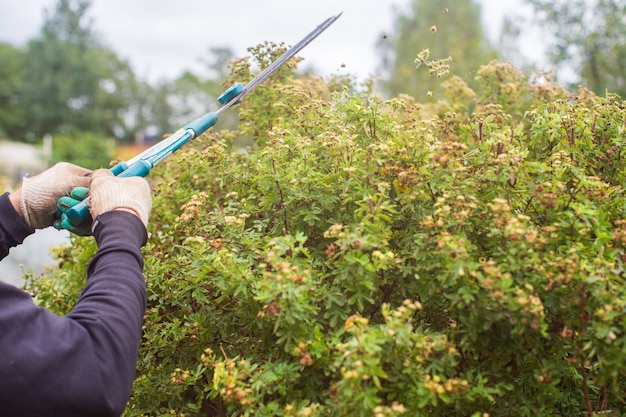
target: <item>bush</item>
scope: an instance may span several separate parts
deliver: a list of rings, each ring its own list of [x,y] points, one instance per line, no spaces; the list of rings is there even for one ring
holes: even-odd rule
[[[426,106],[403,96],[384,101],[367,91],[332,90],[340,83],[311,78],[271,81],[241,105],[243,133],[254,136],[256,147],[237,152],[230,145],[239,132],[211,132],[183,149],[151,174],[156,185],[145,270],[149,294],[138,374],[125,416],[530,416],[545,415],[578,416],[585,412],[625,409],[626,339],[624,157],[624,103],[616,96],[600,98],[582,89],[573,97],[550,81],[539,84],[509,66],[493,62],[478,72],[482,90],[474,92],[457,77],[446,82],[450,98]],[[44,305],[66,312],[77,286],[72,283],[65,295],[57,289],[79,279],[94,243],[79,237],[62,257],[68,262],[49,279],[62,282],[51,290],[41,281],[33,282]]]

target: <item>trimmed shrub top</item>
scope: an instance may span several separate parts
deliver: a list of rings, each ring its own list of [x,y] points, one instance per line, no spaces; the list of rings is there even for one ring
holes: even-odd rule
[[[155,188],[150,241],[145,250],[149,299],[134,391],[125,415],[230,416],[578,416],[585,412],[626,409],[623,389],[626,372],[626,297],[623,290],[626,235],[624,188],[624,102],[616,96],[600,98],[582,89],[572,96],[552,82],[529,79],[509,65],[493,62],[477,72],[481,89],[474,91],[456,76],[443,83],[448,94],[419,103],[406,95],[383,101],[370,91],[354,91],[347,79],[292,78],[291,67],[247,98],[240,108],[241,130],[210,132],[152,172]],[[62,312],[70,307],[83,270],[68,262],[56,273],[57,285],[43,279],[29,283],[43,304]],[[93,243],[79,238],[60,255],[65,259],[88,259]],[[231,146],[234,141],[252,144],[242,149]]]

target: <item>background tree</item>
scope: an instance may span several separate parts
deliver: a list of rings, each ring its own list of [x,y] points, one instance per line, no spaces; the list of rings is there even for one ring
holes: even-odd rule
[[[121,111],[128,106],[128,98],[122,91],[134,78],[131,68],[112,51],[101,45],[92,30],[92,26],[86,15],[90,5],[90,0],[59,0],[52,12],[47,13],[40,37],[29,42],[27,50],[22,95],[24,107],[28,109],[28,127],[31,140],[47,133],[54,134],[59,132],[66,133],[74,131],[90,131],[105,135],[124,134],[120,130],[124,123]]]
[[[416,70],[415,57],[421,50],[430,49],[432,59],[444,59],[452,56],[450,75],[462,76],[473,87],[472,76],[480,66],[497,57],[497,53],[486,36],[481,23],[481,8],[472,0],[452,0],[443,4],[437,0],[413,0],[407,11],[396,10],[394,33],[382,35],[377,46],[381,54],[382,88],[389,96],[404,93],[423,98],[429,91],[435,94],[442,91],[439,81],[422,68]]]
[[[226,47],[209,48],[209,56],[205,62],[207,70],[205,76],[188,71],[172,82],[167,85],[167,99],[169,110],[168,119],[170,129],[175,129],[204,114],[209,111],[216,111],[221,105],[217,99],[230,85],[226,85],[225,81],[228,77],[229,62],[233,59],[233,51]],[[236,123],[232,113],[223,115],[230,121],[229,126],[234,127]],[[220,116],[220,125],[224,125],[224,121]]]
[[[525,59],[524,55],[520,49],[520,37],[522,33],[522,25],[524,24],[519,21],[520,17],[504,16],[502,29],[499,35],[497,46],[500,55],[499,59],[511,62],[516,68],[520,68],[529,67],[529,63]]]
[[[137,131],[141,134],[148,132],[147,139],[151,140],[158,139],[163,135],[174,131],[183,125],[209,111],[215,111],[219,105],[217,99],[226,88],[224,81],[228,75],[228,66],[233,57],[233,51],[227,47],[215,47],[209,49],[209,57],[203,62],[206,66],[206,73],[198,74],[187,71],[174,80],[165,80],[153,86],[146,83],[136,83],[141,87],[129,101],[133,107],[128,112],[129,116],[134,117]],[[235,112],[223,115],[215,128],[234,127],[238,121]]]
[[[22,75],[24,68],[24,51],[9,44],[4,43],[0,43],[0,137],[7,136],[18,136],[22,130],[24,121],[24,114],[23,107],[19,105],[20,98],[19,93],[22,83]]]
[[[550,40],[549,57],[561,71],[574,69],[574,84],[581,83],[599,95],[604,95],[607,90],[625,97],[626,91],[626,27],[623,22],[626,17],[626,0],[525,0],[534,7],[539,22]]]

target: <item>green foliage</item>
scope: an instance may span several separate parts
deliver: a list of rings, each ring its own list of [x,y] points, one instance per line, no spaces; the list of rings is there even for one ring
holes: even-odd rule
[[[150,174],[156,182],[149,243],[145,249],[148,303],[137,377],[125,416],[531,416],[544,415],[577,416],[596,410],[625,410],[626,334],[624,267],[626,248],[624,128],[626,120],[625,104],[615,96],[600,98],[583,89],[574,98],[553,83],[529,80],[508,65],[494,62],[478,70],[475,91],[458,77],[451,77],[442,87],[449,99],[422,105],[405,94],[385,101],[371,94],[334,91],[319,78],[293,80],[287,71],[255,92],[242,103],[240,132],[213,131],[182,150]],[[63,312],[75,286],[94,245],[78,239],[63,255],[64,265],[51,279],[55,289],[38,292],[48,307],[60,298]],[[255,138],[256,147],[236,153],[230,143],[241,134]],[[242,74],[252,71],[249,61],[234,68]],[[255,55],[262,63],[266,52],[260,47]]]
[[[54,277],[46,279],[34,274],[25,275],[25,287],[32,295],[37,304],[63,316],[68,313],[76,302],[87,278],[85,272],[87,265],[96,253],[97,247],[93,239],[70,235],[70,245],[60,246],[53,249],[53,255],[59,259],[59,269],[55,271]],[[81,248],[77,252],[76,248]]]

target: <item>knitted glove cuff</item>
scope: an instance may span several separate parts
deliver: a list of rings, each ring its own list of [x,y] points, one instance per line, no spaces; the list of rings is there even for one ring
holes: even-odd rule
[[[79,186],[89,186],[91,171],[68,163],[60,163],[33,178],[24,178],[22,183],[20,205],[20,212],[29,226],[34,229],[41,229],[52,225],[54,221],[54,217],[57,210],[57,202],[59,198],[69,195],[73,188]]]
[[[150,186],[145,179],[140,177],[122,178],[116,178],[107,170],[99,170],[94,173],[90,187],[90,196],[89,205],[90,213],[93,219],[105,212],[121,209],[129,210],[138,216],[141,221],[147,226],[152,203]]]

